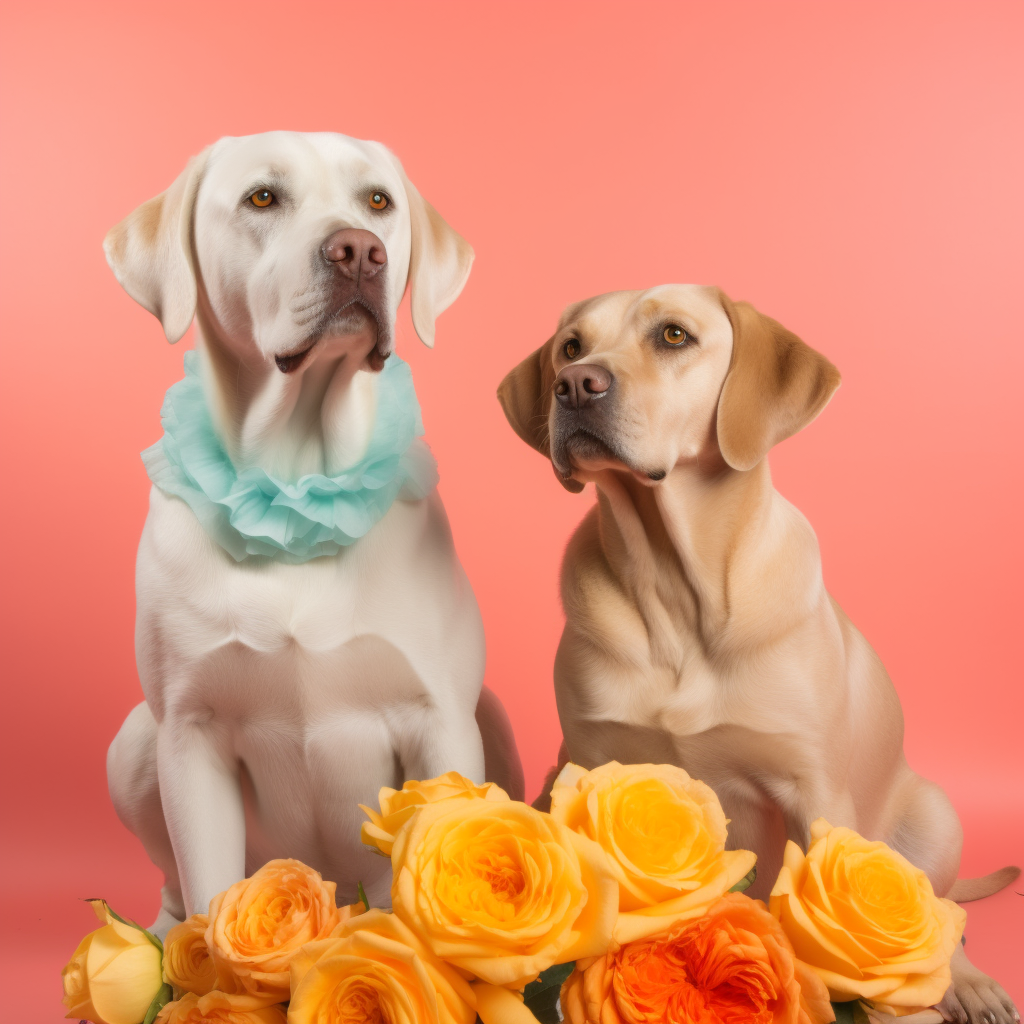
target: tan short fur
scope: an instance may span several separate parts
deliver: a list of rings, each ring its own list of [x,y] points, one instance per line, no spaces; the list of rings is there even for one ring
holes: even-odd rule
[[[511,425],[526,442],[553,459],[556,475],[572,491],[594,481],[598,499],[568,543],[561,584],[566,621],[553,672],[564,741],[563,756],[588,768],[610,761],[676,763],[714,787],[730,820],[730,844],[759,854],[755,894],[765,898],[779,869],[786,837],[806,847],[811,821],[820,816],[891,844],[927,872],[937,892],[962,899],[992,893],[1016,875],[956,883],[963,832],[944,791],[912,771],[904,758],[901,704],[881,660],[824,587],[817,537],[805,517],[773,488],[766,455],[772,446],[812,422],[841,382],[837,368],[781,325],[715,288],[672,284],[641,292],[611,293],[567,308],[553,337],[506,376],[497,393]],[[591,438],[573,433],[553,392],[560,372],[571,363],[599,366],[615,379],[596,410],[571,421]],[[691,340],[678,348],[663,340],[667,325],[681,325]],[[961,1000],[970,1011],[981,982],[970,981]],[[567,340],[580,346],[573,359],[566,352]]]

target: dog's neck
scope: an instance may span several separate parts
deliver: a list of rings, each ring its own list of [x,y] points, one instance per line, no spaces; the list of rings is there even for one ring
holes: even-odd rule
[[[214,425],[234,465],[240,471],[257,466],[283,481],[294,481],[310,472],[333,476],[358,462],[369,445],[376,411],[377,375],[366,371],[366,356],[375,344],[371,327],[362,334],[320,343],[300,369],[285,375],[272,363],[232,344],[209,312],[200,304],[196,319],[197,349],[202,353],[203,381]]]
[[[767,459],[745,473],[731,469],[718,458],[708,470],[692,464],[678,467],[653,488],[622,472],[603,472],[597,479],[602,548],[612,571],[632,592],[647,625],[655,655],[667,664],[679,664],[684,635],[695,638],[709,653],[768,640],[759,634],[761,587],[755,584],[768,572],[786,596],[803,603],[809,591],[821,586],[817,543],[807,521],[773,489]],[[814,549],[814,558],[791,559],[794,544]],[[818,582],[804,570],[798,580],[792,575],[811,564]]]

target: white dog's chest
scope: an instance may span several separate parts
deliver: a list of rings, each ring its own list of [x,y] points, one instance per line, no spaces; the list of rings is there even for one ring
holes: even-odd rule
[[[140,546],[137,583],[139,667],[145,693],[159,721],[167,714],[213,720],[235,732],[240,745],[264,729],[279,737],[293,723],[303,736],[323,721],[345,714],[387,714],[397,708],[442,698],[435,690],[443,674],[446,630],[465,613],[465,596],[451,570],[447,535],[438,536],[427,502],[398,503],[368,536],[335,556],[292,566],[264,560],[236,563],[210,541],[186,505],[154,489],[149,517]],[[431,563],[440,556],[446,560],[448,587],[431,572]]]
[[[249,870],[276,856],[294,856],[317,865],[347,893],[362,879],[378,900],[387,901],[387,863],[362,852],[359,845],[360,803],[373,803],[381,786],[401,786],[405,772],[422,770],[415,760],[446,721],[472,721],[483,673],[484,645],[479,613],[471,590],[455,558],[443,510],[436,496],[414,503],[397,502],[369,534],[337,555],[293,566],[269,561],[237,563],[212,542],[186,504],[154,489],[137,561],[137,656],[141,683],[161,735],[179,738],[194,730],[214,735],[220,759],[238,776],[245,808],[245,858]],[[478,734],[466,762],[454,762],[477,775]],[[204,794],[195,790],[188,799],[201,802]]]

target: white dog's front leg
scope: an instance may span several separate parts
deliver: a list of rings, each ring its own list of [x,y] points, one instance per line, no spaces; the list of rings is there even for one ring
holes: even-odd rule
[[[433,778],[453,770],[478,783],[485,782],[485,770],[483,745],[473,708],[468,713],[437,710],[427,715],[417,716],[420,721],[409,721],[399,740],[399,754],[406,780],[414,779],[419,780]]]
[[[212,727],[194,723],[166,719],[159,726],[157,742],[158,773],[164,813],[178,869],[186,914],[205,913],[212,898],[245,876],[245,829],[244,810],[237,764]]]

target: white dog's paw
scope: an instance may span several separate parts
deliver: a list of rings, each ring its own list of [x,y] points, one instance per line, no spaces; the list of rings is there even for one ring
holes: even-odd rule
[[[148,930],[163,942],[169,930],[182,922],[174,916],[165,908],[161,907],[159,914]]]
[[[1020,1024],[1020,1015],[1013,1002],[999,984],[971,964],[960,945],[951,960],[952,983],[938,1007],[944,1018],[954,1024]]]

